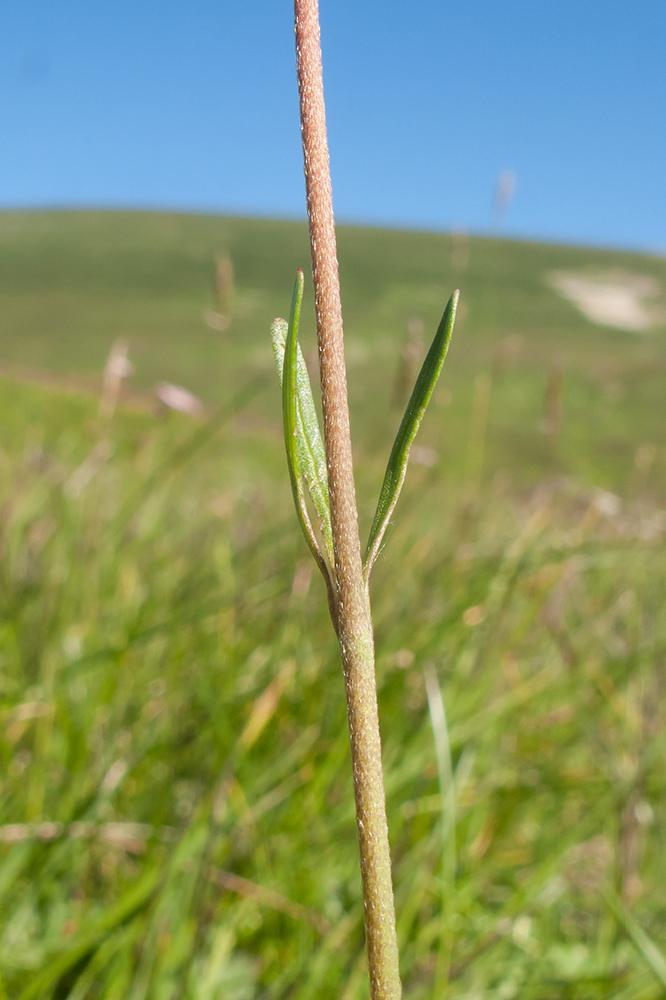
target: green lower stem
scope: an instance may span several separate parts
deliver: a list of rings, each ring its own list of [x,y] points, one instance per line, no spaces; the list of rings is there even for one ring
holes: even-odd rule
[[[374,662],[374,646],[371,626],[369,621],[352,636],[340,634],[340,642],[345,679],[363,892],[365,929],[372,1000],[400,1000],[402,993],[399,971],[399,961],[395,921],[395,914],[383,777]]]

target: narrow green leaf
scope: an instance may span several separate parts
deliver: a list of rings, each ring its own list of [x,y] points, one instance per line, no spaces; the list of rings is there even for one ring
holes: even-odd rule
[[[318,506],[322,511],[322,532],[331,566],[333,566],[333,550],[327,487],[326,483],[325,506],[321,504],[321,480],[314,457],[318,451],[317,438],[324,453],[312,400],[312,411],[305,418],[308,425],[306,429],[297,389],[298,373],[298,355],[297,332],[303,293],[303,274],[299,269],[295,283],[289,323],[280,366],[280,335],[283,330],[282,321],[275,321],[272,328],[278,375],[282,366],[282,402],[285,443],[290,481],[297,514],[305,538],[326,583],[329,606],[333,623],[337,622],[337,607],[332,579],[327,563],[322,554],[309,517],[304,492],[304,475],[301,461],[308,469]],[[303,362],[307,393],[301,379],[303,395],[312,399],[307,371]],[[305,402],[306,414],[309,408]],[[311,420],[314,413],[314,426]]]
[[[442,885],[439,952],[435,969],[434,995],[445,995],[448,980],[453,944],[453,921],[457,859],[456,854],[456,778],[454,774],[445,706],[436,672],[431,663],[423,667],[431,725],[434,739],[440,788],[441,808],[442,864],[440,881]]]
[[[135,915],[149,903],[159,886],[162,873],[161,869],[151,869],[136,883],[132,886],[121,900],[109,909],[106,914],[94,925],[78,933],[67,948],[39,973],[19,996],[19,1000],[38,1000],[42,997],[51,995],[51,990],[66,973],[80,962],[112,932]]]
[[[364,574],[367,581],[379,551],[383,537],[398,499],[406,473],[410,450],[443,365],[452,335],[459,295],[459,291],[455,291],[449,301],[418,377],[393,445],[387,466],[383,483],[364,558]]]
[[[66,1000],[86,1000],[97,978],[117,952],[123,948],[133,944],[141,925],[135,920],[130,925],[110,935],[98,948],[76,980],[74,987],[68,995]]]
[[[449,883],[454,880],[456,865],[456,846],[455,837],[456,815],[456,798],[449,736],[444,703],[436,673],[430,663],[423,669],[431,725],[435,744],[436,758],[442,805],[443,876]]]
[[[622,925],[637,949],[660,982],[666,987],[666,958],[651,938],[643,929],[628,909],[626,909],[614,893],[609,888],[605,894],[606,902],[614,915]]]
[[[290,403],[295,405],[295,432],[287,443],[285,423],[285,436],[288,458],[292,466],[290,451],[295,451],[298,469],[313,503],[329,560],[333,565],[333,549],[329,502],[326,460],[307,368],[297,339],[298,325],[303,292],[303,273],[299,271],[296,279],[290,324],[280,319],[275,320],[271,328],[273,348],[280,384],[283,390],[283,417],[285,413],[284,362],[286,345],[291,328],[295,347],[294,370],[294,392],[289,395]]]

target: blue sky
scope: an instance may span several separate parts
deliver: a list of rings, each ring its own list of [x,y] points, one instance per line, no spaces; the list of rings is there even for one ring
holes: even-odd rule
[[[335,208],[340,221],[434,229],[463,228],[484,233],[499,227],[490,210],[499,172],[515,171],[517,188],[501,228],[509,235],[666,251],[666,3],[662,0],[555,0],[464,0],[320,0]],[[176,3],[171,0],[5,0],[0,13],[0,207],[76,206],[157,208],[290,217],[303,216],[304,200],[294,67],[292,12],[289,0],[192,0]]]

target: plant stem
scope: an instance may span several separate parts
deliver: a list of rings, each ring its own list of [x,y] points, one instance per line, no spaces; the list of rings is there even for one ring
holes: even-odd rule
[[[363,575],[353,471],[338,268],[327,141],[317,0],[295,0],[295,27],[302,136],[314,288],[332,534],[335,563],[333,569],[336,605],[335,625],[341,651],[346,691],[363,890],[366,936],[372,1000],[399,1000],[401,991],[382,765],[374,664],[374,642],[368,594]]]

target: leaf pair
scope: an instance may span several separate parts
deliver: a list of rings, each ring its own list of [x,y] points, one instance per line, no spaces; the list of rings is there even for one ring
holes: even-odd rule
[[[334,567],[334,561],[326,460],[307,370],[297,339],[304,284],[303,273],[299,269],[294,288],[289,323],[277,318],[271,328],[274,354],[282,391],[283,422],[290,479],[297,513],[306,539],[327,583],[330,602],[332,598],[332,579],[329,567]],[[366,586],[405,478],[410,450],[445,360],[453,329],[459,294],[456,290],[449,300],[431,346],[421,369],[394,442],[387,466],[365,553],[363,568]],[[309,517],[305,494],[306,489],[316,512],[328,563],[322,554]]]

